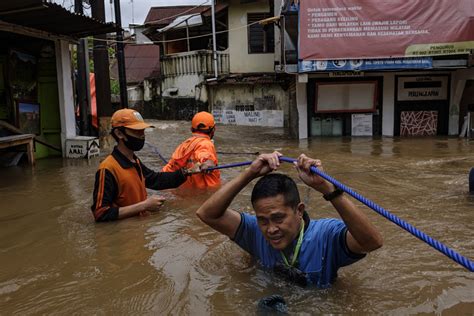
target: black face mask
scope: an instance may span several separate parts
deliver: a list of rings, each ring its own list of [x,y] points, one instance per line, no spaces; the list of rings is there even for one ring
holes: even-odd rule
[[[139,151],[144,147],[145,139],[137,138],[126,134],[127,140],[124,140],[124,143],[127,148],[133,151]]]

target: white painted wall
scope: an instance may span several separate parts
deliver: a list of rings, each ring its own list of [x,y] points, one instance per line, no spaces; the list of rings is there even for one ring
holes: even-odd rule
[[[298,113],[298,120],[299,124],[298,133],[298,139],[304,139],[308,138],[308,112],[307,89],[307,83],[301,82],[296,82],[296,101]]]
[[[283,127],[284,123],[283,119],[284,119],[283,111],[279,110],[270,110],[248,111],[220,110],[214,109],[212,112],[216,123],[227,125],[253,126],[276,127]]]
[[[128,99],[133,102],[142,101],[143,101],[144,98],[143,93],[143,89],[138,85],[134,85],[136,86],[131,86],[127,87]]]
[[[247,18],[247,13],[260,13],[269,12],[269,7],[267,2],[259,2],[255,3],[241,4],[239,0],[229,0],[228,16],[229,18],[228,24],[229,30],[229,45],[230,67],[230,73],[237,73],[268,72],[274,72],[274,53],[260,54],[250,54],[248,53]]]
[[[196,95],[196,88],[200,83],[204,81],[203,77],[197,74],[190,74],[188,75],[181,75],[170,77],[164,78],[162,82],[162,92],[165,92],[166,89],[173,88],[178,88],[178,93],[177,91],[179,97],[190,97],[194,98]]]
[[[212,102],[213,106],[212,111],[215,117],[217,123],[232,125],[245,125],[262,126],[283,127],[285,117],[284,113],[288,106],[288,92],[282,89],[280,85],[276,84],[259,84],[233,85],[230,84],[214,86],[211,88]],[[235,107],[253,106],[253,110],[242,110]]]
[[[63,155],[65,158],[66,150],[66,139],[75,137],[76,135],[74,105],[73,84],[72,80],[71,57],[70,59],[69,43],[63,40],[56,40],[55,43],[57,72],[58,83],[59,105],[61,125],[61,142]]]
[[[153,82],[145,79],[143,83],[144,99],[144,101],[151,101],[153,97]]]
[[[137,44],[141,44],[150,43],[150,39],[147,37],[142,33],[145,29],[145,27],[143,26],[133,26],[132,29],[133,29],[133,33],[135,36],[135,41]]]

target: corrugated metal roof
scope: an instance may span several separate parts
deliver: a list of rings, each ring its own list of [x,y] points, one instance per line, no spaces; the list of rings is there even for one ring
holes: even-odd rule
[[[10,23],[57,34],[78,38],[91,35],[103,34],[117,31],[115,24],[111,23],[105,23],[84,15],[72,12],[57,4],[49,2],[46,0],[14,0],[8,1],[2,0],[0,3],[0,20]]]
[[[158,76],[160,72],[159,50],[159,46],[146,44],[127,44],[124,49],[127,83],[136,83],[143,82],[147,78]],[[114,63],[111,70],[111,76],[116,79],[118,78],[117,64]]]

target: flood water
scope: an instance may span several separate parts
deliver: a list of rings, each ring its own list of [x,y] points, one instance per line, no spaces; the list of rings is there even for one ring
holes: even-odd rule
[[[88,160],[40,159],[34,169],[24,166],[0,170],[0,315],[24,314],[213,315],[254,315],[258,299],[275,293],[283,296],[287,302],[290,314],[430,314],[457,315],[472,314],[474,310],[474,274],[371,210],[357,202],[381,231],[385,241],[384,246],[357,263],[339,270],[338,280],[331,289],[303,288],[289,283],[259,268],[240,248],[199,221],[194,213],[208,194],[179,194],[171,190],[152,194],[164,194],[168,199],[163,210],[148,217],[138,217],[110,223],[95,224],[90,209],[95,171],[101,159]],[[237,155],[219,154],[221,164],[251,160],[256,156],[244,153],[279,151],[287,156],[296,158],[302,152],[322,160],[327,173],[406,221],[470,259],[474,260],[474,196],[468,195],[468,172],[474,165],[474,142],[452,138],[351,138],[321,138],[305,141],[289,140],[281,129],[231,126],[217,126],[215,142],[218,151],[243,153]],[[176,146],[189,135],[190,122],[155,121],[157,128],[147,134],[147,141],[157,146],[164,156],[169,157]],[[310,191],[298,181],[302,198],[307,203],[311,218],[337,217],[337,212],[316,192]],[[138,155],[147,166],[158,169],[163,163],[150,148],[145,147]],[[251,185],[236,198],[232,205],[235,209],[249,211]],[[224,182],[236,176],[242,169],[234,168],[221,171]],[[291,165],[281,167],[281,172],[297,176]]]

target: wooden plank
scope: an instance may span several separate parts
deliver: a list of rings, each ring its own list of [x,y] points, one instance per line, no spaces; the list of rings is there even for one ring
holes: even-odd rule
[[[34,136],[35,135],[28,134],[24,135],[16,135],[10,136],[0,137],[0,148],[5,148],[22,145],[27,144],[28,144],[33,140]]]
[[[23,134],[19,135],[12,135],[8,136],[0,137],[0,143],[14,141],[29,140],[35,137],[35,135],[33,134]]]
[[[0,127],[2,127],[9,130],[14,133],[20,134],[24,133],[16,127],[4,121],[0,120]],[[34,140],[39,143],[47,147],[62,153],[62,149],[45,141],[34,135]]]
[[[21,145],[27,145],[27,150],[28,160],[31,165],[35,165],[34,148],[34,139],[35,135],[31,134],[24,134],[20,135],[14,135],[10,136],[0,137],[0,149],[18,146]]]

